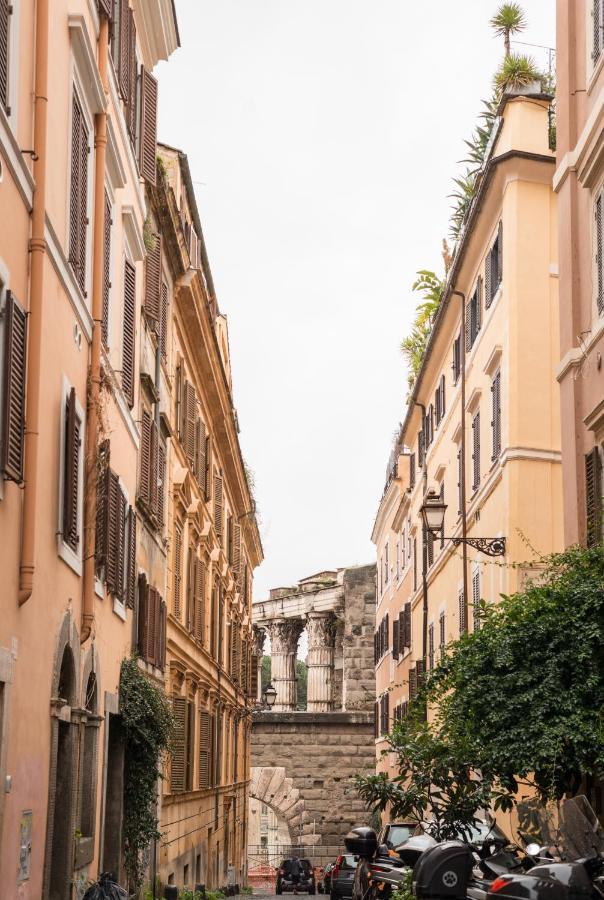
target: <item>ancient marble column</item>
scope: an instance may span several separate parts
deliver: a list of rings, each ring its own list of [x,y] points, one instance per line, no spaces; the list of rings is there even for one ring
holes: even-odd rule
[[[264,647],[266,636],[265,631],[257,626],[253,626],[253,660],[257,666],[257,688],[255,700],[261,701],[262,687],[262,663],[264,652]]]
[[[267,623],[266,628],[269,634],[271,642],[271,682],[277,693],[274,711],[294,711],[297,706],[297,684],[296,667],[298,640],[304,627],[304,621],[296,619],[282,619]]]
[[[307,618],[308,652],[307,663],[308,667],[307,694],[307,711],[312,712],[326,712],[333,709],[333,688],[335,639],[336,627],[332,613],[324,613],[310,612]]]

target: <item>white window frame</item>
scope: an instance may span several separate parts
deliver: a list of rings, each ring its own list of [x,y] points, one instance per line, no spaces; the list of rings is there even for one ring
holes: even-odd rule
[[[57,527],[57,551],[59,556],[76,574],[81,575],[83,571],[82,561],[83,557],[84,532],[83,525],[83,505],[86,419],[84,410],[79,402],[76,389],[76,412],[80,420],[80,431],[81,437],[78,455],[78,486],[77,511],[78,533],[80,537],[77,552],[73,551],[71,547],[63,540],[62,532],[63,524],[62,517],[64,486],[65,444],[66,406],[70,392],[73,386],[63,374],[62,379],[60,404],[59,455]]]

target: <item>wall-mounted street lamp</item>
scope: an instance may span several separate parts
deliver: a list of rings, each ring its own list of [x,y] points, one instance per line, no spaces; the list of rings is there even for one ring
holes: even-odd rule
[[[435,491],[429,490],[425,496],[423,504],[420,510],[423,524],[427,532],[435,536],[442,532],[444,525],[444,518],[447,505]],[[495,557],[505,555],[506,543],[506,537],[490,538],[469,538],[451,537],[444,540],[449,540],[456,546],[465,544],[489,556]]]

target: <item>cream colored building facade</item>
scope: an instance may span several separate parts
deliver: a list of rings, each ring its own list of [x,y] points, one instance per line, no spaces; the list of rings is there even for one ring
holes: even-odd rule
[[[445,291],[389,468],[389,480],[379,509],[373,535],[378,561],[376,636],[377,695],[381,726],[376,742],[379,769],[386,769],[391,761],[380,754],[393,721],[402,714],[423,668],[435,665],[441,647],[475,624],[474,609],[481,600],[495,604],[501,594],[515,591],[533,567],[535,554],[546,554],[563,546],[559,396],[555,374],[558,355],[558,276],[556,202],[551,185],[555,159],[548,145],[548,97],[537,94],[505,97],[499,111],[492,147],[480,178],[480,184],[449,272]],[[426,541],[427,610],[424,614],[421,506],[429,488],[442,495],[447,505],[443,538]],[[463,536],[464,518],[468,539],[505,538],[505,556],[490,557],[471,547],[454,546],[449,538]],[[404,611],[411,609],[410,626]],[[462,334],[462,308],[466,325]]]

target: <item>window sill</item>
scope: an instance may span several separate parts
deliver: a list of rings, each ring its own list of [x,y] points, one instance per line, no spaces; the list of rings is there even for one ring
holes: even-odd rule
[[[59,556],[77,575],[81,576],[83,570],[81,556],[77,553],[73,551],[71,547],[64,542],[60,533],[57,537],[57,551]]]
[[[126,622],[127,617],[125,604],[118,599],[117,597],[113,597],[113,610],[114,614],[124,622]]]

